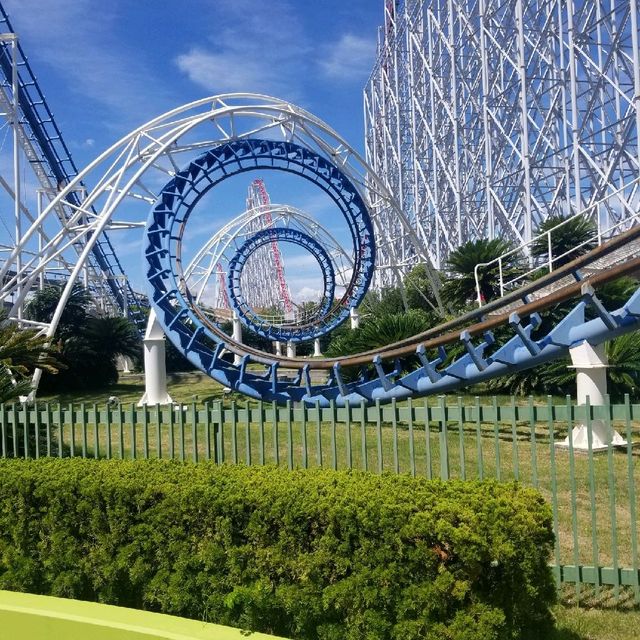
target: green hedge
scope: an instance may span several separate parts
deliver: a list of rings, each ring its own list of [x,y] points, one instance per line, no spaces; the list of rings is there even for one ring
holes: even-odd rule
[[[479,640],[536,637],[550,624],[549,606],[555,598],[555,587],[547,564],[553,540],[550,511],[536,491],[494,482],[432,482],[408,477],[322,470],[289,472],[280,468],[200,465],[163,461],[40,460],[0,460],[0,588],[96,601],[156,611],[296,638],[332,640],[395,639]]]

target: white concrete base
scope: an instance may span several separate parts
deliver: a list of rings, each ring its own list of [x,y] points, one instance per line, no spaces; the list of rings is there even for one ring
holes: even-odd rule
[[[292,358],[296,357],[296,343],[291,342],[287,342],[287,356],[288,358]]]
[[[572,362],[571,368],[576,369],[577,395],[577,405],[586,405],[588,400],[590,406],[604,406],[607,392],[607,382],[606,371],[608,363],[604,344],[594,346],[585,341],[569,349]],[[607,451],[609,446],[626,446],[627,442],[612,427],[601,420],[593,420],[591,425],[592,429],[592,442],[591,451],[596,452]],[[583,424],[575,426],[570,435],[564,441],[557,444],[558,448],[569,448],[569,437],[574,451],[583,453],[589,451],[588,433],[587,426]]]
[[[239,317],[235,311],[233,313],[232,326],[233,328],[232,333],[232,337],[235,342],[242,344],[242,326]],[[234,357],[234,365],[239,366],[242,360],[241,356],[236,354]]]
[[[359,328],[359,315],[355,308],[351,307],[353,308],[350,308],[350,317],[351,329],[355,329]]]
[[[314,339],[314,348],[313,357],[322,357],[322,355],[320,347],[320,342],[319,338],[315,338],[317,339]]]
[[[607,451],[609,447],[610,442],[612,447],[626,447],[627,443],[618,432],[601,420],[594,420],[592,423],[592,444],[591,449],[594,453]],[[571,438],[574,451],[584,453],[589,451],[588,433],[586,425],[579,425],[574,427],[571,433]],[[569,436],[562,441],[556,444],[558,448],[570,448]]]
[[[274,342],[275,348],[275,355],[278,356],[282,356],[282,346],[280,342],[279,341],[275,341],[277,342]]]
[[[145,382],[145,391],[137,406],[161,404],[172,404],[173,401],[167,390],[167,384],[165,354],[165,337],[162,329],[156,319],[155,312],[151,311],[143,343]]]

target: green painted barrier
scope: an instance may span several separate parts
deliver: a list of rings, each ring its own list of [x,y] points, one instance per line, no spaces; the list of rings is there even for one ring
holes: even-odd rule
[[[254,640],[272,640],[277,637],[258,633],[250,633],[237,629],[166,615],[95,603],[14,592],[0,591],[0,639],[39,640],[102,640],[240,640],[245,637]]]

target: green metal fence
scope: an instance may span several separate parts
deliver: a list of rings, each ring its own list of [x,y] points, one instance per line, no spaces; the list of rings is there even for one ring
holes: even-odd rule
[[[429,478],[443,478],[516,480],[539,489],[552,506],[556,541],[552,563],[558,585],[573,585],[576,599],[608,589],[617,601],[624,594],[640,604],[640,575],[638,555],[638,499],[636,488],[640,479],[639,450],[633,444],[640,445],[640,405],[625,403],[594,407],[574,405],[569,397],[563,404],[550,398],[542,405],[530,399],[479,399],[472,401],[441,397],[413,402],[325,408],[258,403],[217,403],[156,407],[39,404],[0,406],[1,456],[75,456],[109,458],[173,458],[196,461],[210,459],[219,463],[276,464],[299,467],[357,468],[374,472],[408,473]],[[611,425],[628,441],[624,448],[609,446],[602,454],[557,447],[575,425],[586,424],[589,435],[595,419]]]

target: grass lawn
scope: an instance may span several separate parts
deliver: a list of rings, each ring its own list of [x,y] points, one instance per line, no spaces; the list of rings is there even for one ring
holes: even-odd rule
[[[536,486],[550,503],[558,504],[554,514],[559,535],[554,560],[560,564],[632,567],[633,545],[632,500],[639,514],[640,449],[591,456],[570,454],[552,447],[548,423],[497,424],[450,423],[445,441],[437,423],[383,425],[346,421],[318,423],[315,418],[304,424],[286,412],[276,425],[267,419],[261,427],[253,414],[249,421],[247,407],[257,406],[236,393],[225,393],[221,386],[201,373],[172,375],[168,389],[175,402],[187,404],[223,401],[227,411],[224,430],[224,457],[228,462],[258,461],[294,466],[356,467],[438,477],[441,469],[440,448],[447,444],[450,477],[516,479],[526,485]],[[38,399],[56,401],[65,407],[71,403],[102,404],[111,396],[118,396],[122,407],[109,428],[102,424],[97,434],[101,456],[109,449],[114,456],[132,457],[134,438],[137,455],[171,455],[191,460],[194,452],[194,435],[198,457],[207,457],[205,425],[190,425],[190,410],[169,412],[160,429],[151,423],[155,414],[152,408],[149,427],[126,424],[127,408],[138,402],[144,391],[143,377],[131,375],[101,394],[70,394]],[[640,638],[640,612],[632,607],[632,592],[624,588],[617,603],[612,599],[612,588],[605,588],[597,595],[591,587],[563,585],[563,604],[555,608],[558,625],[557,640],[610,640]],[[553,435],[556,443],[567,435],[567,424],[554,423]],[[640,442],[640,425],[633,424],[631,441]],[[96,432],[90,428],[88,442],[89,456],[95,443]],[[82,445],[78,428],[74,430],[74,446],[76,453]],[[475,397],[461,397],[463,405],[474,404]],[[510,405],[511,398],[497,398],[498,405]],[[458,397],[450,397],[446,404],[457,405]],[[493,398],[482,398],[483,405],[494,403]],[[624,436],[625,424],[614,425]],[[523,398],[515,403],[526,405],[530,400]],[[430,398],[430,407],[439,400]]]

